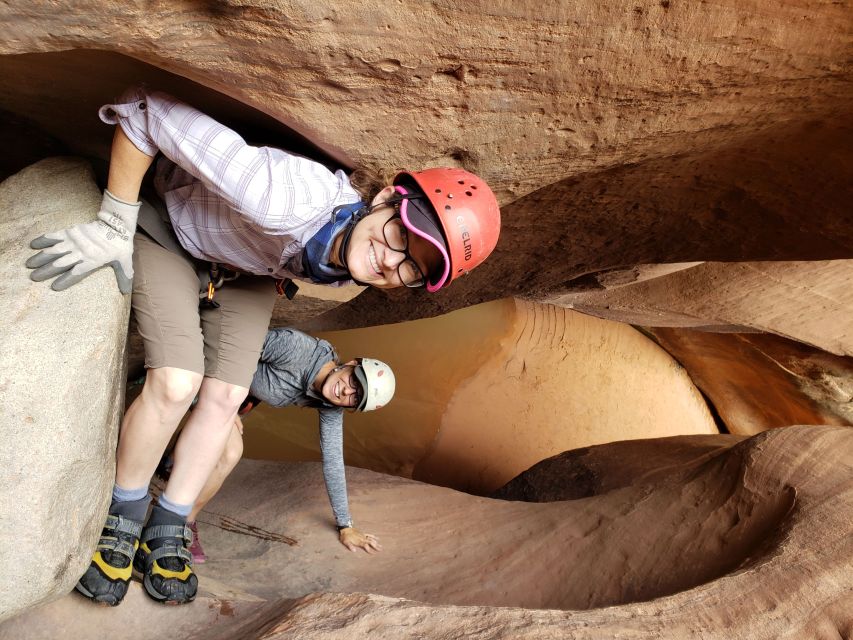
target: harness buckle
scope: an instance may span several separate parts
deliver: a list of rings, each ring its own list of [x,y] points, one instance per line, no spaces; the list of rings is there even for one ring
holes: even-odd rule
[[[208,283],[207,293],[205,297],[202,298],[199,304],[199,309],[215,309],[220,307],[219,303],[215,302],[213,298],[215,294],[216,288],[212,280],[211,279]]]
[[[299,288],[289,277],[284,279],[279,279],[275,280],[275,287],[279,297],[286,296],[288,300],[292,300],[296,295],[299,289]]]

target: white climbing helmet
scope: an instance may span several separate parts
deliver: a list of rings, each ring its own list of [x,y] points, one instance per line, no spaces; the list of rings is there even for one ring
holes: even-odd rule
[[[358,365],[354,369],[355,375],[362,388],[362,395],[359,405],[355,408],[359,411],[370,411],[381,408],[390,402],[395,392],[395,376],[390,366],[379,360],[368,358],[357,358]]]

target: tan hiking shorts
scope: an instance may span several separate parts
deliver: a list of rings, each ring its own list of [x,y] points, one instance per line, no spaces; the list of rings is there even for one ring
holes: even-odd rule
[[[276,295],[274,282],[271,278],[244,274],[235,280],[226,283],[216,291],[214,299],[221,306],[216,309],[199,310],[200,284],[195,262],[188,254],[180,255],[164,248],[143,233],[136,233],[134,240],[133,264],[134,270],[132,306],[144,344],[146,368],[174,367],[191,371],[229,383],[249,388],[268,328]]]

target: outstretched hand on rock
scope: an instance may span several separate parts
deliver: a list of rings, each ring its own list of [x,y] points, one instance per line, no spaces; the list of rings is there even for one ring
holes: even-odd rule
[[[124,294],[131,293],[133,273],[132,260],[133,240],[140,203],[129,203],[118,199],[109,192],[105,190],[97,220],[40,236],[31,242],[31,248],[41,250],[26,262],[27,267],[35,270],[29,275],[32,280],[41,281],[53,278],[52,289],[61,291],[75,284],[99,268],[109,265],[114,269],[119,289]]]
[[[360,548],[370,554],[378,552],[382,550],[377,538],[371,534],[363,533],[353,527],[349,527],[339,531],[339,536],[340,542],[352,552],[356,552]]]

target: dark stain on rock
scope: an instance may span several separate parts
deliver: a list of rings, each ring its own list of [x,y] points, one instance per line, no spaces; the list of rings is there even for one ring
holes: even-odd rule
[[[59,564],[54,572],[54,580],[59,581],[67,572],[72,559],[72,554],[67,554],[62,562]]]
[[[228,601],[221,601],[219,604],[219,611],[221,615],[226,616],[233,617],[235,613],[233,605]]]

